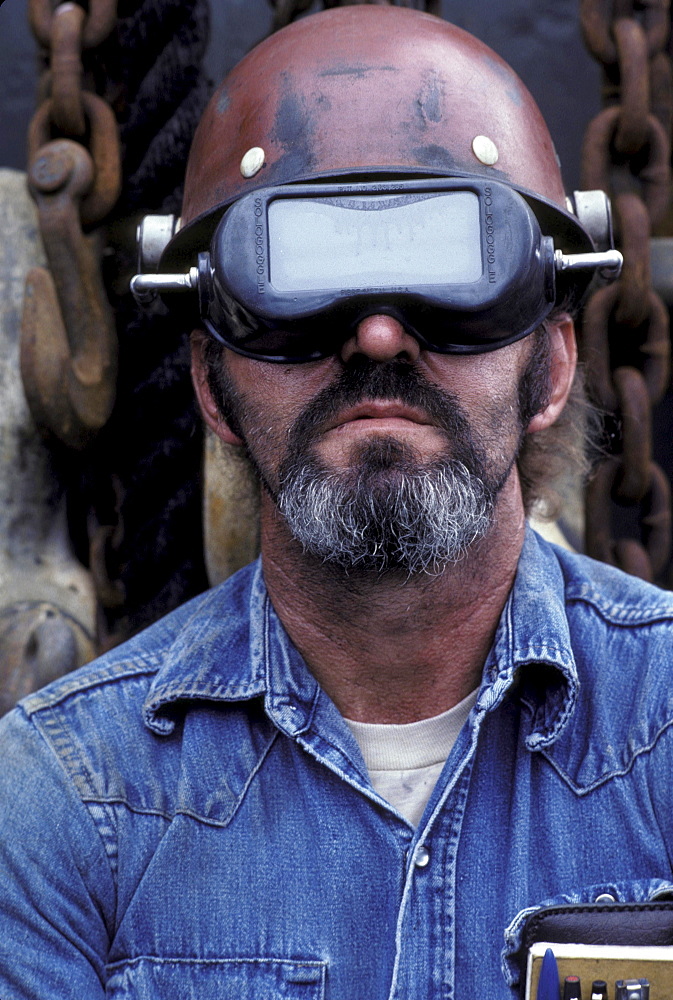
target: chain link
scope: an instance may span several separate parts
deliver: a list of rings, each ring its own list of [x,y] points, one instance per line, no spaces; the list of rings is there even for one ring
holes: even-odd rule
[[[589,554],[651,581],[666,568],[671,548],[670,488],[665,475],[652,459],[652,406],[660,400],[669,385],[669,319],[667,307],[651,287],[649,243],[653,227],[660,223],[669,208],[670,190],[671,126],[673,103],[670,60],[664,51],[670,34],[669,0],[581,0],[580,15],[584,39],[591,53],[603,64],[605,106],[586,129],[582,158],[583,188],[604,188],[613,199],[616,234],[625,258],[621,277],[614,285],[596,290],[584,309],[582,341],[591,392],[602,409],[615,414],[621,429],[621,452],[601,462],[586,491],[586,549]],[[616,537],[614,530],[614,503],[634,510],[639,538]]]
[[[645,202],[652,225],[661,220],[668,207],[670,192],[670,155],[669,140],[663,126],[653,114],[648,114],[645,119],[646,139],[637,156],[629,157],[617,154],[613,144],[613,138],[619,124],[622,108],[618,105],[602,110],[589,124],[585,133],[582,161],[583,186],[587,189],[601,188],[615,194],[630,190],[640,194]]]
[[[82,145],[92,162],[92,182],[89,190],[81,202],[81,223],[84,228],[89,228],[101,222],[114,206],[118,198],[121,184],[121,156],[115,116],[108,103],[96,94],[84,91],[80,95],[90,135],[88,150]],[[43,157],[48,156],[53,128],[54,101],[49,97],[42,103],[31,121],[28,132],[28,168]]]
[[[614,495],[617,502],[636,504],[640,503],[648,490],[650,482],[650,471],[652,443],[651,418],[651,405],[646,382],[641,372],[634,368],[625,366],[615,369],[613,376],[614,384],[617,391],[618,408],[622,421],[622,460],[620,465],[619,476],[614,486]]]
[[[614,148],[622,155],[633,155],[644,146],[647,136],[647,120],[650,104],[647,38],[643,27],[636,21],[631,18],[618,18],[614,25],[614,32],[621,78],[621,108],[614,137]]]
[[[650,63],[650,98],[652,112],[662,125],[668,141],[670,144],[673,127],[673,71],[671,60],[666,52],[659,52],[652,59]]]
[[[83,71],[81,55],[83,46],[83,28],[86,16],[84,9],[75,3],[65,3],[57,8],[52,19],[50,35],[51,67],[51,91],[52,95],[51,118],[55,127],[65,135],[75,138],[83,137],[86,130],[86,121],[82,97],[82,79]]]
[[[623,480],[624,470],[623,461],[617,456],[601,464],[588,486],[587,501],[586,530],[592,541],[591,555],[595,558],[620,567],[626,571],[652,582],[665,568],[670,558],[671,544],[671,495],[669,483],[664,473],[656,463],[650,461],[648,485],[644,496],[638,505],[641,539],[612,537],[612,517],[613,507],[610,500],[618,483]]]
[[[618,63],[618,52],[613,31],[614,21],[627,11],[633,12],[637,4],[628,1],[620,4],[611,0],[581,0],[580,5],[581,24],[584,40],[591,54],[606,67]],[[670,0],[648,0],[637,6],[644,12],[643,21],[647,42],[648,57],[652,57],[663,50],[667,44],[670,30],[669,16]]]
[[[30,124],[28,139],[28,184],[37,205],[40,228],[50,271],[41,274],[34,270],[28,275],[22,323],[22,378],[33,417],[39,426],[71,448],[83,448],[108,420],[114,403],[117,365],[117,340],[113,314],[108,302],[100,272],[101,243],[90,231],[104,220],[116,203],[121,187],[121,157],[116,118],[110,106],[99,95],[83,87],[82,52],[105,41],[116,23],[116,0],[90,0],[88,10],[69,1],[54,8],[44,0],[30,0],[29,19],[38,40],[46,48],[50,68],[47,91]]]
[[[89,49],[97,47],[107,39],[115,27],[117,18],[117,0],[89,0],[87,7],[82,36],[82,49]],[[29,0],[28,11],[29,23],[35,38],[43,48],[50,49],[52,38],[52,25],[56,8],[51,0]],[[75,3],[63,3],[60,7],[74,7]]]

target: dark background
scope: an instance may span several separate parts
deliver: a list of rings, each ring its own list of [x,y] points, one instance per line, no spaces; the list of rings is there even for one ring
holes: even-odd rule
[[[515,68],[534,95],[549,125],[562,162],[567,189],[577,188],[580,184],[579,159],[583,131],[588,121],[599,109],[599,69],[584,49],[580,33],[578,0],[444,0],[442,13],[445,18],[465,28],[490,45]],[[25,129],[35,106],[36,50],[27,22],[27,0],[0,0],[0,166],[25,169]],[[216,82],[254,44],[268,34],[271,26],[271,8],[267,0],[211,0],[211,39],[206,62],[207,74]]]

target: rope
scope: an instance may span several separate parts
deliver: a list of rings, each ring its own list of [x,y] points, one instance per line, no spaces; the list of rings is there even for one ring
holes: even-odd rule
[[[207,0],[188,0],[175,5],[174,0],[130,0],[120,4],[118,32],[107,56],[118,93],[116,104],[123,148],[124,186],[110,229],[113,254],[106,275],[117,317],[120,363],[117,404],[83,476],[81,495],[73,500],[74,521],[88,518],[92,566],[100,601],[99,642],[101,649],[112,647],[207,587],[202,545],[201,470],[203,437],[190,383],[188,331],[177,329],[165,315],[141,313],[126,290],[129,275],[135,270],[133,235],[138,217],[148,212],[180,212],[184,169],[193,133],[211,90],[200,68],[208,38],[209,12]]]

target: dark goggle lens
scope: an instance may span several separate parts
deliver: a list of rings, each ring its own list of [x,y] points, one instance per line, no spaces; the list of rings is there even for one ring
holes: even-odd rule
[[[283,363],[304,363],[328,357],[338,352],[345,341],[353,334],[358,322],[366,316],[377,313],[394,316],[425,350],[442,354],[474,354],[491,352],[518,340],[533,331],[502,333],[497,340],[463,340],[464,331],[447,322],[447,314],[428,315],[426,310],[406,312],[382,305],[378,308],[369,307],[365,312],[357,310],[355,316],[342,314],[336,317],[328,314],[317,315],[310,320],[291,328],[273,328],[262,326],[256,317],[252,326],[241,320],[214,323],[211,318],[204,316],[203,321],[210,333],[225,346],[242,355],[263,361]],[[537,327],[553,309],[551,302],[532,329]]]
[[[213,238],[201,313],[210,331],[235,351],[269,361],[309,361],[334,353],[362,316],[379,312],[395,315],[426,349],[442,353],[477,353],[493,350],[529,334],[551,310],[554,302],[553,241],[541,235],[535,215],[521,196],[503,184],[445,179],[369,185],[291,185],[250,193],[228,209]]]

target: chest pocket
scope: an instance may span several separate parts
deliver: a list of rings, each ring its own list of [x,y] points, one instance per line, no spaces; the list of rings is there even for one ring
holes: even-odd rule
[[[673,899],[673,882],[660,878],[642,878],[629,880],[599,883],[554,897],[520,911],[505,931],[505,947],[502,952],[502,968],[508,985],[516,987],[525,973],[526,954],[523,945],[526,925],[536,914],[550,907],[562,907],[572,905],[598,905],[601,901],[606,903],[639,904]],[[577,943],[592,943],[588,940]]]
[[[111,1000],[211,1000],[324,1000],[325,990],[326,962],[318,961],[297,961],[277,959],[222,959],[204,960],[141,958],[115,967],[108,981],[106,995]]]

